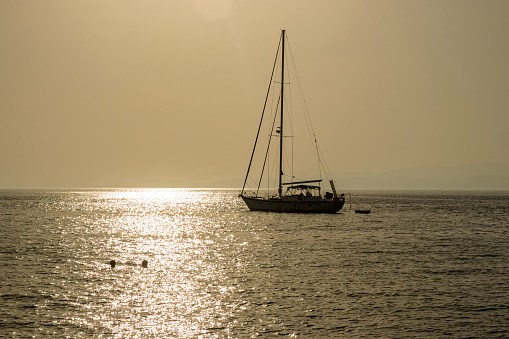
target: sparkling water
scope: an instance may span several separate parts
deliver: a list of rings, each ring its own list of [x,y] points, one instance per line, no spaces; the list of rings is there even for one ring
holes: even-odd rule
[[[0,337],[34,337],[225,338],[281,336],[299,337],[472,338],[509,338],[509,192],[423,191],[358,191],[352,193],[352,209],[348,202],[339,214],[283,214],[249,211],[234,190],[169,189],[165,190],[38,190],[0,191]],[[355,207],[369,208],[370,214],[355,214]]]

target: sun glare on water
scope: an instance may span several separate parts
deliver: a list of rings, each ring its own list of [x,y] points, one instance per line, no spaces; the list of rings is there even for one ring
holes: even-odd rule
[[[135,190],[127,190],[119,192],[118,197],[120,198],[131,199],[135,201],[160,201],[158,200],[174,201],[178,200],[184,197],[186,194],[189,195],[189,189],[137,189]]]
[[[118,212],[119,224],[124,230],[128,229],[131,235],[158,236],[172,237],[182,233],[193,232],[191,228],[197,226],[199,217],[199,206],[203,204],[203,199],[206,195],[198,190],[180,189],[137,189],[133,190],[117,191],[110,196],[111,208],[115,208]],[[196,220],[190,223],[190,219]]]
[[[225,306],[232,293],[233,285],[225,283],[229,279],[224,269],[226,263],[222,262],[225,251],[231,251],[231,239],[218,242],[218,228],[224,227],[227,222],[221,214],[212,213],[210,206],[222,205],[220,201],[213,200],[208,190],[172,189],[141,189],[110,192],[105,194],[105,203],[112,216],[108,222],[111,234],[109,240],[104,246],[104,253],[119,262],[112,272],[119,286],[123,286],[113,298],[112,311],[117,312],[116,321],[107,325],[112,332],[125,334],[122,326],[129,328],[138,328],[143,332],[152,330],[156,333],[165,333],[180,337],[191,337],[205,333],[207,328],[215,328],[231,315],[231,309]],[[140,265],[143,259],[148,261],[148,267],[144,269]]]

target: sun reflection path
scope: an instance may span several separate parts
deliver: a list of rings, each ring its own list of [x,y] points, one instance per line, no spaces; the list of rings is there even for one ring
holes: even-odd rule
[[[98,314],[96,320],[113,333],[120,336],[144,337],[154,332],[158,336],[193,337],[220,331],[228,333],[229,320],[242,305],[233,296],[238,288],[238,279],[240,266],[237,253],[244,247],[231,232],[229,226],[233,222],[231,208],[235,194],[212,194],[204,190],[169,189],[165,190],[131,190],[108,192],[101,199],[108,212],[98,225],[109,233],[109,240],[104,246],[104,263],[113,257],[119,264],[109,272],[116,283],[103,286],[103,293],[109,296],[110,302],[104,306],[112,316],[105,322]],[[148,260],[148,268],[141,268],[142,259]]]

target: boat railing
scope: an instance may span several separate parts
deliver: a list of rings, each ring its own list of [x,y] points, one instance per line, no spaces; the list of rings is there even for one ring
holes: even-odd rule
[[[275,192],[271,191],[244,191],[240,194],[238,195],[250,198],[257,198],[266,199],[270,198],[277,197],[277,194]]]

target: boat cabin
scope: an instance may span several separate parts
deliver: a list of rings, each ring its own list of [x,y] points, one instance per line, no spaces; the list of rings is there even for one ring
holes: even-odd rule
[[[321,187],[319,186],[313,185],[309,185],[299,184],[301,185],[297,185],[289,186],[286,191],[286,195],[293,196],[305,196],[309,197],[314,196],[320,196],[320,191]]]
[[[323,196],[321,194],[321,186],[300,184],[298,185],[292,185],[287,188],[286,193],[281,197],[285,200],[300,201],[307,201],[324,200]],[[325,200],[330,200],[333,198],[333,193],[327,192],[325,196]]]

